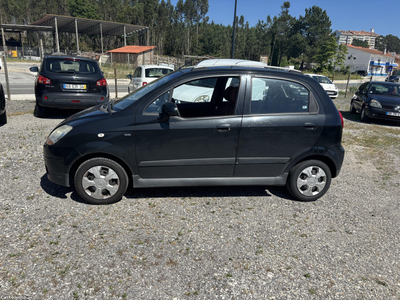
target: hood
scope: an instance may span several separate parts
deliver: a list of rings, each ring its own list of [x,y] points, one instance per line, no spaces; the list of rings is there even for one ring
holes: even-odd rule
[[[321,83],[319,84],[325,89],[336,89],[336,88],[335,84],[331,84]]]
[[[369,100],[376,100],[382,104],[386,105],[395,106],[400,106],[400,96],[381,95],[371,94],[368,96]]]
[[[67,123],[72,125],[73,124],[80,124],[89,121],[97,120],[103,118],[109,118],[110,114],[107,110],[108,109],[101,107],[105,104],[101,104],[86,109],[75,114],[67,118],[58,125],[59,126],[60,126]]]

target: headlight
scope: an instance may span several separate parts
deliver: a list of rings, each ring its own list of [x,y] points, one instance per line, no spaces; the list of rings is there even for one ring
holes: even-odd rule
[[[198,97],[193,101],[196,102],[209,102],[210,98],[208,95],[203,95]]]
[[[370,101],[369,105],[372,107],[378,108],[382,108],[382,105],[376,100],[374,99]]]
[[[54,144],[67,134],[67,133],[73,129],[73,127],[68,125],[62,125],[51,133],[48,137],[46,141],[47,146],[48,145],[52,145]]]

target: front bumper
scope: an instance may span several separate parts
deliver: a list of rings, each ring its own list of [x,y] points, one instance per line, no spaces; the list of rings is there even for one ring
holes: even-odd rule
[[[70,171],[73,164],[80,156],[79,152],[72,148],[62,148],[62,152],[58,150],[56,146],[49,146],[46,144],[44,144],[43,153],[45,166],[47,175],[49,180],[54,183],[63,186],[70,187]]]
[[[376,108],[369,106],[367,106],[365,111],[366,115],[370,118],[385,120],[395,121],[396,122],[400,122],[400,111],[396,111],[391,109],[380,108]]]

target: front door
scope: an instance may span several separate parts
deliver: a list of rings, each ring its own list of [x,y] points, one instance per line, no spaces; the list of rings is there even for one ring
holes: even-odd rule
[[[136,153],[139,175],[142,178],[190,178],[233,177],[237,148],[242,119],[241,110],[237,108],[239,103],[243,104],[242,100],[236,101],[235,110],[227,114],[219,114],[219,108],[228,104],[224,96],[224,91],[230,83],[239,83],[239,79],[233,80],[225,77],[212,80],[197,80],[183,84],[162,94],[137,113],[135,129]],[[180,112],[180,116],[172,117],[166,122],[161,123],[157,121],[163,104],[170,101],[175,102]],[[207,82],[208,86],[194,86],[202,82]],[[188,90],[198,93],[195,98]],[[241,98],[241,91],[238,92],[237,99]],[[193,102],[197,99],[204,99],[200,101]]]

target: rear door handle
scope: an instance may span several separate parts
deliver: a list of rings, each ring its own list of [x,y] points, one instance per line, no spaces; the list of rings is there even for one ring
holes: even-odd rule
[[[305,123],[304,126],[306,130],[316,130],[317,128],[317,124],[313,123]]]
[[[217,124],[217,129],[220,131],[230,131],[231,127],[231,125],[229,124],[219,124],[218,126]]]

